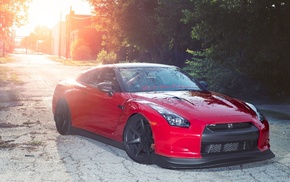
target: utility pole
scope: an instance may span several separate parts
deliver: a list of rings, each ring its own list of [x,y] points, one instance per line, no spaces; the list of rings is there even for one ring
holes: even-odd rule
[[[3,43],[2,47],[3,53],[3,58],[5,55],[5,39],[3,39]]]
[[[72,21],[72,17],[74,13],[72,10],[72,7],[70,7],[70,12],[68,16],[67,17],[67,32],[66,30],[67,34],[67,39],[66,54],[66,58],[67,60],[70,56],[69,57],[70,53],[70,37],[71,31]]]
[[[62,12],[61,10],[60,15],[59,30],[59,58],[61,58],[61,49],[62,51],[61,46],[62,30]]]

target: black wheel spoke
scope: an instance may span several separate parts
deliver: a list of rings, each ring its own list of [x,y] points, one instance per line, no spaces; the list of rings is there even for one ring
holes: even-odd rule
[[[141,140],[140,138],[137,138],[133,139],[129,141],[125,142],[128,144],[139,144]]]
[[[144,145],[140,144],[137,149],[135,156],[136,157],[140,156],[142,151],[143,151],[143,146]]]
[[[143,119],[141,119],[140,122],[141,128],[141,132],[142,134],[146,133],[146,130]]]
[[[134,134],[138,136],[139,137],[141,137],[141,135],[139,131],[135,128],[133,126],[129,126],[130,132],[131,130],[133,135]]]
[[[150,126],[148,122],[143,116],[139,115],[134,115],[128,122],[125,128],[124,133],[124,143],[127,154],[136,162],[148,164],[152,162],[153,155],[152,155],[154,151],[151,147],[154,142]]]
[[[151,144],[146,144],[148,145],[144,146],[144,152],[148,155],[150,155],[151,151],[152,151],[151,146]]]

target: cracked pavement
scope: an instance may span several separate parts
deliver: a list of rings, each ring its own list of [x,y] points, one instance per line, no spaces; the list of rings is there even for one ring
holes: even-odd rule
[[[51,61],[44,55],[26,55],[16,54],[12,55],[17,61],[5,64],[11,71],[17,73],[23,84],[18,85],[12,84],[0,89],[0,92],[10,98],[13,98],[16,90],[18,97],[10,102],[2,96],[0,102],[0,181],[7,182],[41,181],[54,182],[80,182],[95,181],[106,182],[116,181],[120,182],[124,181],[135,182],[161,182],[212,181],[216,182],[221,181],[243,181],[247,182],[256,181],[270,182],[275,181],[290,181],[290,116],[287,114],[274,114],[265,109],[265,114],[270,123],[270,127],[271,149],[277,157],[265,161],[227,167],[203,169],[171,170],[161,168],[155,165],[145,165],[139,164],[131,160],[127,155],[125,151],[119,149],[91,139],[80,136],[62,136],[57,133],[55,127],[51,109],[51,101],[54,88],[58,81],[71,77],[74,77],[88,67],[65,66],[59,63]]]

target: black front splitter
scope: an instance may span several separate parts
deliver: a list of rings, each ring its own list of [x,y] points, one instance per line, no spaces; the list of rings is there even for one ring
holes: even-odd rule
[[[185,169],[200,168],[221,167],[248,163],[266,160],[275,157],[273,153],[270,149],[263,152],[262,153],[259,149],[251,151],[243,152],[227,154],[221,154],[213,156],[209,156],[198,159],[194,158],[175,158],[167,157],[156,154],[155,155],[154,160],[155,164],[159,166],[164,168],[175,169]]]

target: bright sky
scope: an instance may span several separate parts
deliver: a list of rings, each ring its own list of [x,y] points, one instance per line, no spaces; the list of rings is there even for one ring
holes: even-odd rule
[[[32,0],[28,11],[29,17],[29,21],[27,25],[22,27],[16,31],[17,36],[26,36],[30,34],[35,28],[38,25],[44,25],[48,27],[48,28],[52,28],[60,21],[61,13],[63,22],[65,19],[65,15],[67,15],[70,11],[70,6],[75,13],[76,14],[82,14],[89,15],[91,11],[91,8],[89,4],[86,0]]]

